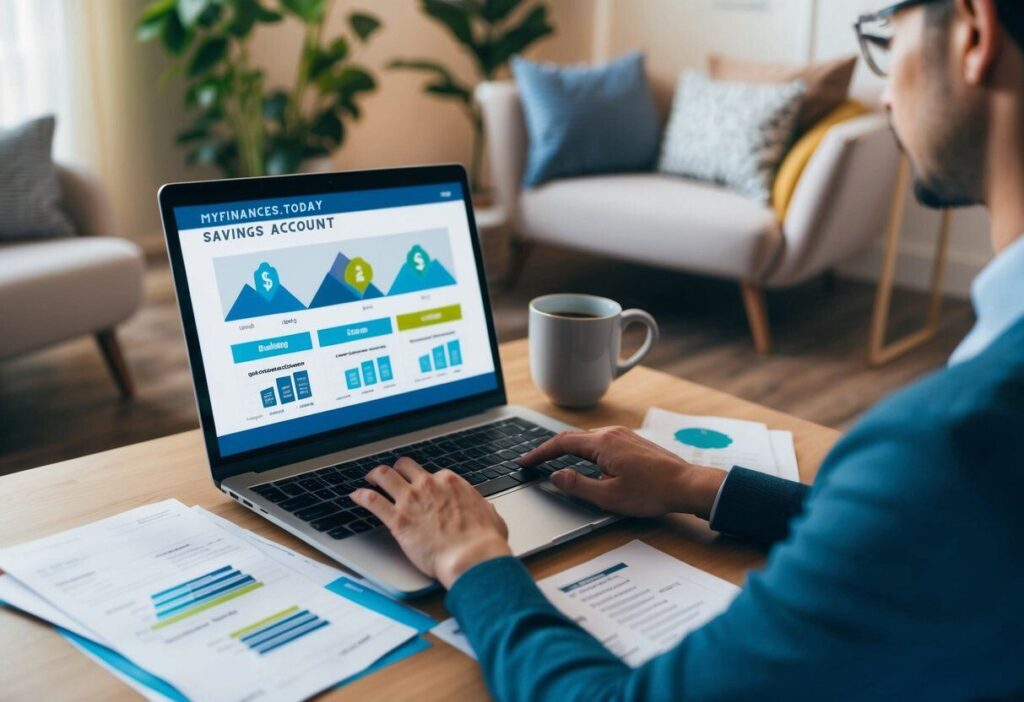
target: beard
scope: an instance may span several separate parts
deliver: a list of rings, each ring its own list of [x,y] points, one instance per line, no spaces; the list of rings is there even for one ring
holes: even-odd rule
[[[988,109],[984,103],[970,100],[954,94],[947,71],[946,43],[936,32],[926,44],[923,79],[926,89],[915,123],[915,145],[920,153],[912,153],[897,136],[900,147],[907,156],[912,168],[914,193],[918,201],[926,207],[937,209],[961,208],[982,204],[984,191]]]

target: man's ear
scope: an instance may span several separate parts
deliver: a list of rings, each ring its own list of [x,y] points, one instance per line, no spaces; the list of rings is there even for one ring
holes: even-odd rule
[[[955,0],[956,7],[955,20],[961,26],[957,30],[966,34],[966,42],[962,45],[964,78],[969,85],[977,86],[984,83],[1000,54],[1004,39],[1004,30],[998,18],[997,0]]]

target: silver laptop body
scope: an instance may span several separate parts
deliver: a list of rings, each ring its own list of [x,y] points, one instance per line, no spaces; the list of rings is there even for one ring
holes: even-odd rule
[[[205,442],[215,484],[228,496],[396,596],[412,598],[437,586],[410,563],[383,526],[337,539],[260,494],[259,487],[384,452],[402,453],[402,447],[516,417],[555,433],[572,427],[540,413],[507,403],[465,169],[446,166],[173,184],[162,187],[159,197]],[[327,278],[308,304],[300,296],[261,298],[245,288],[284,286],[288,256],[314,260],[315,246],[329,247],[328,239],[295,253],[291,244],[277,249],[249,241],[280,227],[280,235],[331,235],[315,228],[328,217],[356,213],[418,212],[436,202],[451,219],[447,232],[449,266],[457,270],[456,281],[420,291],[402,286],[406,265],[423,268],[414,245],[390,287],[372,299],[352,274],[357,258],[349,255],[344,280],[366,299],[322,304]],[[614,516],[560,495],[550,482],[539,475],[488,497],[508,524],[510,544],[515,555],[524,556],[567,541],[615,520]],[[448,338],[417,358],[414,344],[430,340],[414,326],[403,332],[401,305],[447,304],[461,309]],[[379,322],[392,386],[386,385],[381,355],[338,374],[330,370],[346,340],[337,338],[339,328],[357,335]],[[255,271],[234,302],[224,288],[236,282],[236,271]],[[381,258],[389,249],[402,252],[410,239],[382,233]],[[353,381],[365,395],[391,386],[390,396],[354,401]],[[310,267],[305,277],[291,273],[290,285],[299,288],[324,272]],[[201,298],[217,283],[224,307],[213,312],[207,307],[218,303]],[[262,329],[287,329],[291,336],[257,339]],[[385,412],[413,395],[417,404],[413,409]],[[337,310],[347,323],[333,328],[325,321]],[[396,388],[402,375],[408,383],[423,381],[423,387]],[[253,427],[231,432],[223,427],[250,421]],[[484,372],[457,377],[474,362]],[[302,333],[304,321],[316,315],[320,322]],[[356,308],[365,310],[366,323],[352,320]],[[414,232],[418,225],[415,217],[402,224]],[[372,236],[355,242],[364,247],[373,245]],[[267,282],[267,262],[278,262]],[[381,308],[393,307],[384,325]],[[332,394],[350,404],[333,406]],[[355,247],[347,238],[336,246]],[[242,254],[233,248],[237,235]]]

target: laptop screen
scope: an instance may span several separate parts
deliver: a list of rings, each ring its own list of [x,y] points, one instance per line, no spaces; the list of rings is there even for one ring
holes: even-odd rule
[[[454,183],[423,185],[178,207],[173,211],[207,384],[216,439],[222,458],[493,391],[498,385],[462,186]]]

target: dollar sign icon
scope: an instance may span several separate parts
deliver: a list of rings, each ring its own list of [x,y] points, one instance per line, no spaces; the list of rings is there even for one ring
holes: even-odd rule
[[[414,271],[420,275],[424,274],[430,262],[430,257],[422,247],[417,244],[409,252],[407,258],[407,262]]]
[[[265,300],[270,301],[275,295],[277,290],[280,286],[278,271],[267,262],[262,262],[254,273],[254,279],[256,290]]]
[[[344,279],[346,283],[360,294],[364,293],[372,281],[373,275],[373,270],[371,265],[364,259],[360,257],[356,257],[349,262],[345,269],[344,275]]]

